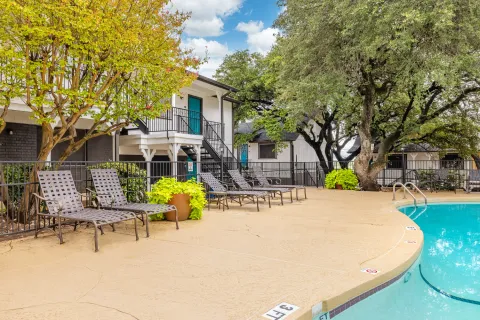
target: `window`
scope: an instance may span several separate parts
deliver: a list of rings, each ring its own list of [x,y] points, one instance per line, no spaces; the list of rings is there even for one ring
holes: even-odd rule
[[[440,167],[443,169],[464,169],[464,160],[457,154],[446,154],[440,161]]]
[[[387,165],[387,169],[402,169],[402,156],[403,155],[399,154],[388,155]],[[405,168],[406,170],[407,162],[407,155],[404,155],[404,158]]]
[[[275,143],[270,143],[266,144],[259,144],[259,159],[276,159],[276,155],[275,148],[276,147]]]

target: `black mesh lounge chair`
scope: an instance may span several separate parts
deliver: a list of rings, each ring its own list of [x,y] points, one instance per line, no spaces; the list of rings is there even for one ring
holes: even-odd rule
[[[299,200],[298,191],[298,190],[303,189],[304,191],[304,195],[305,199],[307,198],[306,187],[301,185],[275,185],[271,184],[269,180],[264,174],[261,168],[257,167],[254,167],[253,170],[255,178],[258,180],[260,185],[265,187],[269,187],[290,188],[294,188],[296,191],[296,199]]]
[[[135,213],[127,211],[108,210],[88,208],[84,208],[82,203],[81,194],[77,192],[72,175],[70,171],[39,171],[38,177],[42,192],[43,198],[37,194],[33,194],[36,198],[36,207],[35,238],[38,234],[38,228],[40,216],[56,219],[53,229],[59,239],[61,244],[63,243],[62,228],[62,221],[70,220],[75,222],[75,230],[78,222],[83,222],[92,223],[95,228],[94,238],[95,242],[95,252],[98,252],[98,228],[103,233],[102,225],[111,225],[114,230],[114,223],[130,220],[134,220],[136,240],[139,240]],[[41,200],[45,201],[48,209],[48,213],[40,212],[39,205]],[[58,226],[58,233],[55,232],[55,226]]]
[[[260,191],[229,191],[219,180],[214,177],[212,173],[208,172],[200,173],[203,182],[207,184],[212,190],[207,191],[208,205],[208,209],[210,209],[211,195],[219,199],[218,205],[220,206],[220,200],[222,200],[224,210],[226,205],[228,209],[228,199],[238,199],[239,204],[242,205],[242,199],[246,198],[250,199],[255,203],[256,199],[257,211],[259,211],[259,198],[268,199],[269,207],[271,207],[270,196],[270,192]]]
[[[283,193],[290,193],[291,202],[293,202],[292,188],[282,188],[274,186],[274,187],[253,186],[249,184],[249,183],[242,175],[238,170],[228,170],[228,172],[232,178],[235,183],[243,190],[252,191],[264,191],[269,192],[273,194],[279,194],[281,199],[281,203],[283,206]]]
[[[138,203],[129,203],[126,198],[121,186],[116,169],[92,169],[90,170],[95,189],[96,191],[88,190],[95,194],[96,194],[100,207],[116,210],[132,211],[140,215],[146,226],[146,234],[149,238],[149,221],[148,216],[160,213],[175,211],[176,223],[176,228],[179,229],[178,222],[178,216],[177,207],[170,205]]]
[[[467,193],[471,193],[473,189],[480,189],[480,170],[470,170],[469,174],[466,181],[466,189]]]

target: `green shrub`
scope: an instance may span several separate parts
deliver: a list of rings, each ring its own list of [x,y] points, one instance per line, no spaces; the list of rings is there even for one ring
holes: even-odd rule
[[[144,199],[147,188],[147,174],[146,170],[142,169],[134,163],[122,162],[107,162],[87,167],[90,169],[116,169],[118,174],[121,186],[129,202],[136,202],[143,201]]]
[[[152,191],[147,193],[150,203],[159,204],[166,204],[170,201],[174,194],[187,194],[191,196],[190,204],[191,210],[189,219],[196,220],[200,220],[202,216],[204,207],[207,203],[205,196],[205,191],[203,185],[196,182],[195,177],[185,182],[179,182],[174,178],[166,178],[164,177],[152,186]],[[164,214],[158,214],[155,216],[151,216],[152,220],[164,220]]]
[[[328,189],[335,189],[337,184],[342,186],[344,190],[355,190],[358,185],[358,180],[355,174],[352,170],[348,169],[341,169],[337,170],[333,170],[326,176],[325,181],[325,187]]]

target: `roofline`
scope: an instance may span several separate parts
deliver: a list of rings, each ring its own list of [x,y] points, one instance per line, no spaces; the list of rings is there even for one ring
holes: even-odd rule
[[[197,80],[201,81],[206,83],[223,89],[228,90],[235,93],[239,91],[239,90],[235,88],[217,81],[213,79],[200,75],[199,74]]]
[[[240,104],[242,103],[238,100],[228,97],[224,98],[224,100],[235,104]]]

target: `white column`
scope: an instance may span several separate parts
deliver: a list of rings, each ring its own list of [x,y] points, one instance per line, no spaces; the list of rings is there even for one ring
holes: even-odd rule
[[[171,162],[172,162],[172,176],[176,177],[177,175],[177,170],[178,162],[177,164],[178,158],[178,152],[180,148],[180,144],[176,143],[171,143],[169,146],[168,154]]]
[[[201,169],[201,146],[199,145],[195,145],[195,150],[197,157],[197,181],[200,181],[200,178],[199,173],[202,172]]]
[[[151,191],[151,162],[156,152],[156,149],[141,149],[142,153],[144,157],[147,162],[146,171],[147,169],[147,190],[150,191]]]
[[[413,162],[413,166],[410,168],[408,169],[416,169],[417,165],[416,167],[416,160],[415,162],[417,155],[418,157],[418,153],[411,153],[410,155],[413,161],[411,162]],[[407,164],[408,162],[408,154],[407,156]]]

